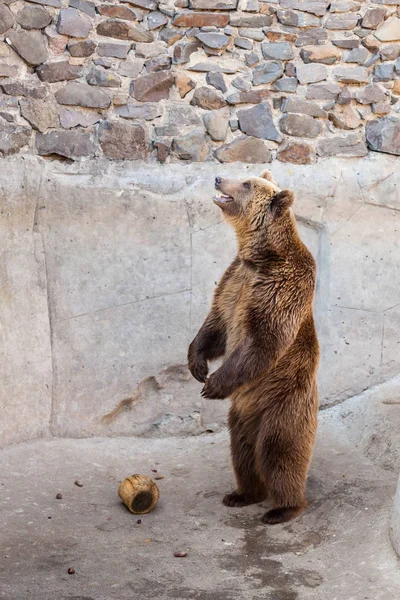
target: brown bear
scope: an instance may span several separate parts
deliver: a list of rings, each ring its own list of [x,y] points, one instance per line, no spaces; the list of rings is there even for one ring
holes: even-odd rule
[[[213,200],[222,210],[225,218],[235,228],[238,244],[238,254],[223,276],[215,291],[211,311],[189,348],[188,357],[189,369],[194,377],[205,384],[201,394],[208,399],[232,398],[229,419],[232,458],[238,489],[224,497],[224,505],[238,507],[270,499],[274,507],[263,516],[264,523],[273,524],[288,521],[301,513],[307,505],[305,494],[306,480],[316,434],[318,406],[317,377],[319,349],[313,315],[316,269],[314,258],[300,239],[291,206],[294,199],[293,191],[279,189],[268,171],[259,178],[255,177],[240,181],[216,178],[215,187],[221,193]],[[208,362],[224,356],[223,365],[208,377]]]

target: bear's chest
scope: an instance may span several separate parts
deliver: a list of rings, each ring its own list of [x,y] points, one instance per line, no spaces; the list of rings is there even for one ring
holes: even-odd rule
[[[245,333],[245,325],[247,317],[251,293],[251,278],[245,269],[241,269],[231,279],[221,295],[221,304],[220,306],[226,326],[227,336],[227,354],[230,354],[235,347],[243,340]]]

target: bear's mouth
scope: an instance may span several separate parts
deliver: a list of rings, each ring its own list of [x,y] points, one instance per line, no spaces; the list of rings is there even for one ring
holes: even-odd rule
[[[227,204],[233,201],[234,200],[232,196],[225,195],[221,194],[222,195],[214,196],[213,198],[213,202],[219,206],[222,206]]]

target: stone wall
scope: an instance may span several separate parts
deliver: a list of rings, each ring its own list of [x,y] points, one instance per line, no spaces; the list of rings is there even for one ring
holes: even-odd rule
[[[61,156],[70,159],[99,156],[115,159],[203,162],[209,160],[267,163],[276,157],[279,161],[306,164],[327,156],[364,156],[371,150],[400,155],[400,0],[270,0],[127,0],[104,2],[97,0],[4,0],[0,6],[0,152],[4,155],[19,152]]]
[[[227,177],[259,175],[264,165],[225,164],[159,165],[138,162],[97,159],[68,163],[31,156],[4,157],[0,171],[0,238],[2,242],[0,268],[0,445],[44,435],[74,436],[198,434],[224,425],[228,401],[203,400],[200,394],[201,385],[190,377],[185,366],[187,346],[206,316],[215,284],[237,251],[234,233],[221,219],[220,211],[211,200],[215,174]],[[295,212],[302,237],[319,263],[315,311],[322,353],[319,377],[321,406],[332,406],[398,374],[400,361],[400,175],[397,157],[372,152],[367,158],[329,158],[313,165],[289,165],[275,160],[270,167],[278,185],[296,190]]]

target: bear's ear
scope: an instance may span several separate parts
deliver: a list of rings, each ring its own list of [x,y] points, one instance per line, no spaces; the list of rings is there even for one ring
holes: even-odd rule
[[[292,205],[294,201],[294,193],[290,190],[283,190],[274,196],[273,195],[271,202],[271,211],[274,217],[278,217],[283,215]]]
[[[273,177],[271,172],[267,170],[260,175],[260,179],[261,178],[265,179],[269,181],[275,185],[276,185],[276,182]]]

